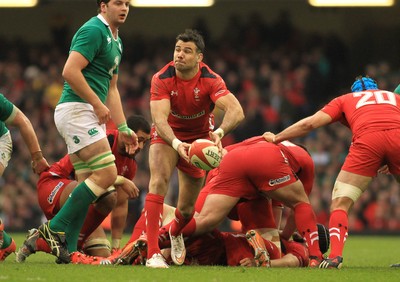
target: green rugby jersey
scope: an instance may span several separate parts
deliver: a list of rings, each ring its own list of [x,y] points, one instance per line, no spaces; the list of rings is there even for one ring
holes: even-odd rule
[[[16,115],[17,111],[15,107],[8,99],[4,97],[4,95],[0,93],[0,137],[4,135],[4,134],[8,132],[8,130],[4,122],[10,118],[12,118]]]
[[[113,75],[118,73],[118,67],[121,60],[122,52],[122,42],[120,38],[114,39],[110,29],[102,16],[98,15],[98,16],[93,17],[83,25],[81,27],[75,34],[71,43],[70,51],[76,51],[83,55],[89,62],[86,68],[81,71],[89,85],[94,91],[103,103],[105,103],[107,96],[111,79]],[[70,102],[86,102],[73,91],[67,82],[64,82],[64,88],[59,103]]]

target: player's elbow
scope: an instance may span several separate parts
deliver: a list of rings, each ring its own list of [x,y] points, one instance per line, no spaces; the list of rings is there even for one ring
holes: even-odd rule
[[[70,68],[64,67],[64,68],[62,72],[62,76],[64,80],[68,82],[71,81],[74,74],[74,71]]]
[[[232,112],[232,116],[235,117],[236,121],[236,124],[238,124],[242,122],[244,120],[245,116],[243,110],[241,106],[237,107],[235,107]]]

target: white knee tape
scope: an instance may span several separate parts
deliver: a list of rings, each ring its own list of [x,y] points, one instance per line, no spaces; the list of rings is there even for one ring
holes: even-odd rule
[[[100,249],[104,249],[111,250],[111,246],[109,241],[107,239],[103,238],[95,238],[85,241],[85,242],[83,246],[84,251],[91,250]]]
[[[89,178],[84,181],[91,191],[98,197],[106,192],[106,190],[99,186],[95,183]]]
[[[334,185],[334,188],[332,194],[332,199],[338,198],[341,197],[347,197],[351,199],[355,202],[358,200],[361,195],[363,191],[361,189],[356,186],[342,182],[338,181],[336,181]]]

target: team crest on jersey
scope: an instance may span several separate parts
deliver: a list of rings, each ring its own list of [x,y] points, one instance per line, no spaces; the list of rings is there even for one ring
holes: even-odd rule
[[[121,173],[122,176],[126,175],[126,174],[128,170],[128,166],[126,165],[125,164],[122,168]]]
[[[194,92],[194,97],[196,102],[197,100],[197,102],[201,100],[200,99],[199,95],[200,89],[199,89],[196,87],[193,92]]]
[[[111,37],[109,36],[107,36],[107,44],[110,44],[111,42]]]

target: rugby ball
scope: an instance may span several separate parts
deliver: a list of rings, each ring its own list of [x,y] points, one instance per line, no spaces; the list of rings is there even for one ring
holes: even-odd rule
[[[212,141],[205,139],[196,139],[191,145],[188,153],[191,164],[201,169],[208,171],[219,166],[221,159],[221,155],[218,148]]]

